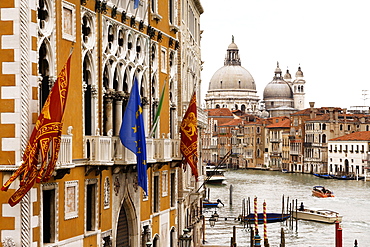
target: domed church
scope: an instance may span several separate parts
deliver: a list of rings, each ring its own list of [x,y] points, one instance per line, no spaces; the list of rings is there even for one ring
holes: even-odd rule
[[[275,74],[272,81],[265,87],[263,94],[263,102],[265,106],[266,111],[269,112],[270,117],[288,116],[290,114],[300,110],[304,109],[304,95],[305,97],[304,88],[305,81],[303,78],[303,73],[300,66],[296,74],[296,79],[293,81],[288,69],[283,78],[282,73],[279,64],[277,61],[277,67],[275,70]]]
[[[278,61],[276,71],[272,81],[268,83],[263,92],[263,98],[262,102],[257,95],[256,84],[251,74],[241,64],[238,47],[234,42],[234,36],[232,36],[232,42],[228,47],[223,67],[217,70],[212,77],[210,82],[208,91],[205,98],[207,109],[223,108],[227,108],[231,110],[240,110],[248,114],[255,115],[262,117],[273,117],[286,116],[299,110],[304,110],[305,94],[304,90],[305,82],[300,65],[296,74],[296,78],[294,81],[288,69],[283,77]]]
[[[257,114],[258,112],[257,106],[258,106],[259,99],[257,95],[256,86],[255,82],[251,74],[243,67],[241,65],[238,46],[234,42],[234,37],[232,37],[232,42],[228,47],[224,63],[224,66],[217,70],[212,77],[210,82],[208,91],[205,98],[207,109],[224,108],[228,108],[232,110],[239,110],[251,114]]]

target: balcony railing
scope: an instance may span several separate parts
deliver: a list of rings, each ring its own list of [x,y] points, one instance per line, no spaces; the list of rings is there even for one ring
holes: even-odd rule
[[[103,165],[124,164],[136,164],[136,155],[132,152],[123,146],[118,136],[111,137],[105,136],[85,136],[84,141],[84,149],[83,158],[87,159],[90,165],[98,165],[105,164]],[[156,139],[146,138],[147,150],[147,163],[164,162],[175,160],[181,160],[180,145],[180,140],[166,138]],[[63,135],[61,138],[61,144],[57,164],[57,168],[68,166],[73,164],[72,150],[73,146],[72,139],[73,141],[72,135]]]
[[[61,139],[60,149],[56,166],[57,168],[65,166],[67,166],[70,164],[72,164],[72,135],[63,135],[62,134]]]
[[[297,150],[290,150],[290,155],[297,155],[301,154],[301,152]]]
[[[276,137],[272,138],[271,137],[270,142],[282,142],[282,138],[274,138]]]
[[[170,139],[154,139],[154,159],[161,162],[171,161],[171,146]]]
[[[180,140],[171,140],[171,144],[172,158],[174,160],[181,160],[182,158],[182,156],[180,152]]]
[[[102,136],[85,136],[84,141],[84,158],[88,159],[90,164],[96,164],[96,165],[105,163],[106,164],[110,163],[113,164],[112,145],[112,137]]]

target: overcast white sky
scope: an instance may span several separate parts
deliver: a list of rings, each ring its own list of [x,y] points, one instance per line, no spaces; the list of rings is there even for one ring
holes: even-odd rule
[[[203,67],[202,76],[202,100],[207,91],[210,79],[215,72],[223,66],[227,48],[231,42],[233,34],[238,47],[242,65],[250,72],[256,83],[258,96],[262,100],[264,87],[271,81],[278,60],[283,73],[288,67],[293,78],[300,64],[306,81],[305,93],[306,91],[305,107],[309,107],[309,102],[314,101],[316,107],[333,106],[348,108],[359,105],[370,105],[370,0],[226,0],[200,0],[205,12],[201,16],[201,28],[203,32],[201,42]],[[368,90],[368,100],[364,101],[363,90]]]

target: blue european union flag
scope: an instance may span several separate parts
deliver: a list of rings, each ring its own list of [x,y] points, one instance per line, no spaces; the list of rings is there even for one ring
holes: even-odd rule
[[[134,0],[134,9],[138,8],[139,6],[139,4],[140,0]]]
[[[137,155],[137,160],[138,184],[142,188],[148,196],[147,181],[147,168],[146,161],[147,163],[145,133],[143,117],[143,112],[140,98],[138,82],[135,77],[126,109],[123,117],[122,124],[120,130],[120,138],[123,145]]]

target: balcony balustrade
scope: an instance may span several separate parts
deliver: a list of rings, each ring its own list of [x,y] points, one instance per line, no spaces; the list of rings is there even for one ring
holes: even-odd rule
[[[282,157],[282,153],[280,152],[272,152],[271,151],[270,156],[277,157]]]
[[[293,155],[298,155],[302,153],[298,150],[290,150],[290,153],[288,154]]]
[[[276,138],[274,137],[270,139],[271,144],[272,143],[276,143],[277,142],[278,143],[282,142],[282,138]]]
[[[104,136],[85,136],[84,141],[84,158],[88,159],[90,165],[99,165],[103,164],[105,165],[109,164],[113,165],[112,144],[112,137]]]
[[[56,164],[56,168],[58,168],[70,165],[72,164],[72,135],[62,135],[61,138],[60,149],[57,162]]]
[[[99,164],[109,165],[118,164],[116,165],[136,164],[136,155],[132,152],[123,146],[118,136],[111,137],[103,136],[86,136],[84,140],[84,158],[88,159],[90,165],[101,165]],[[162,138],[158,139],[146,138],[147,156],[147,163],[164,162],[175,160],[181,160],[180,145],[180,140],[174,140],[167,138]],[[71,146],[69,150],[73,150]]]

